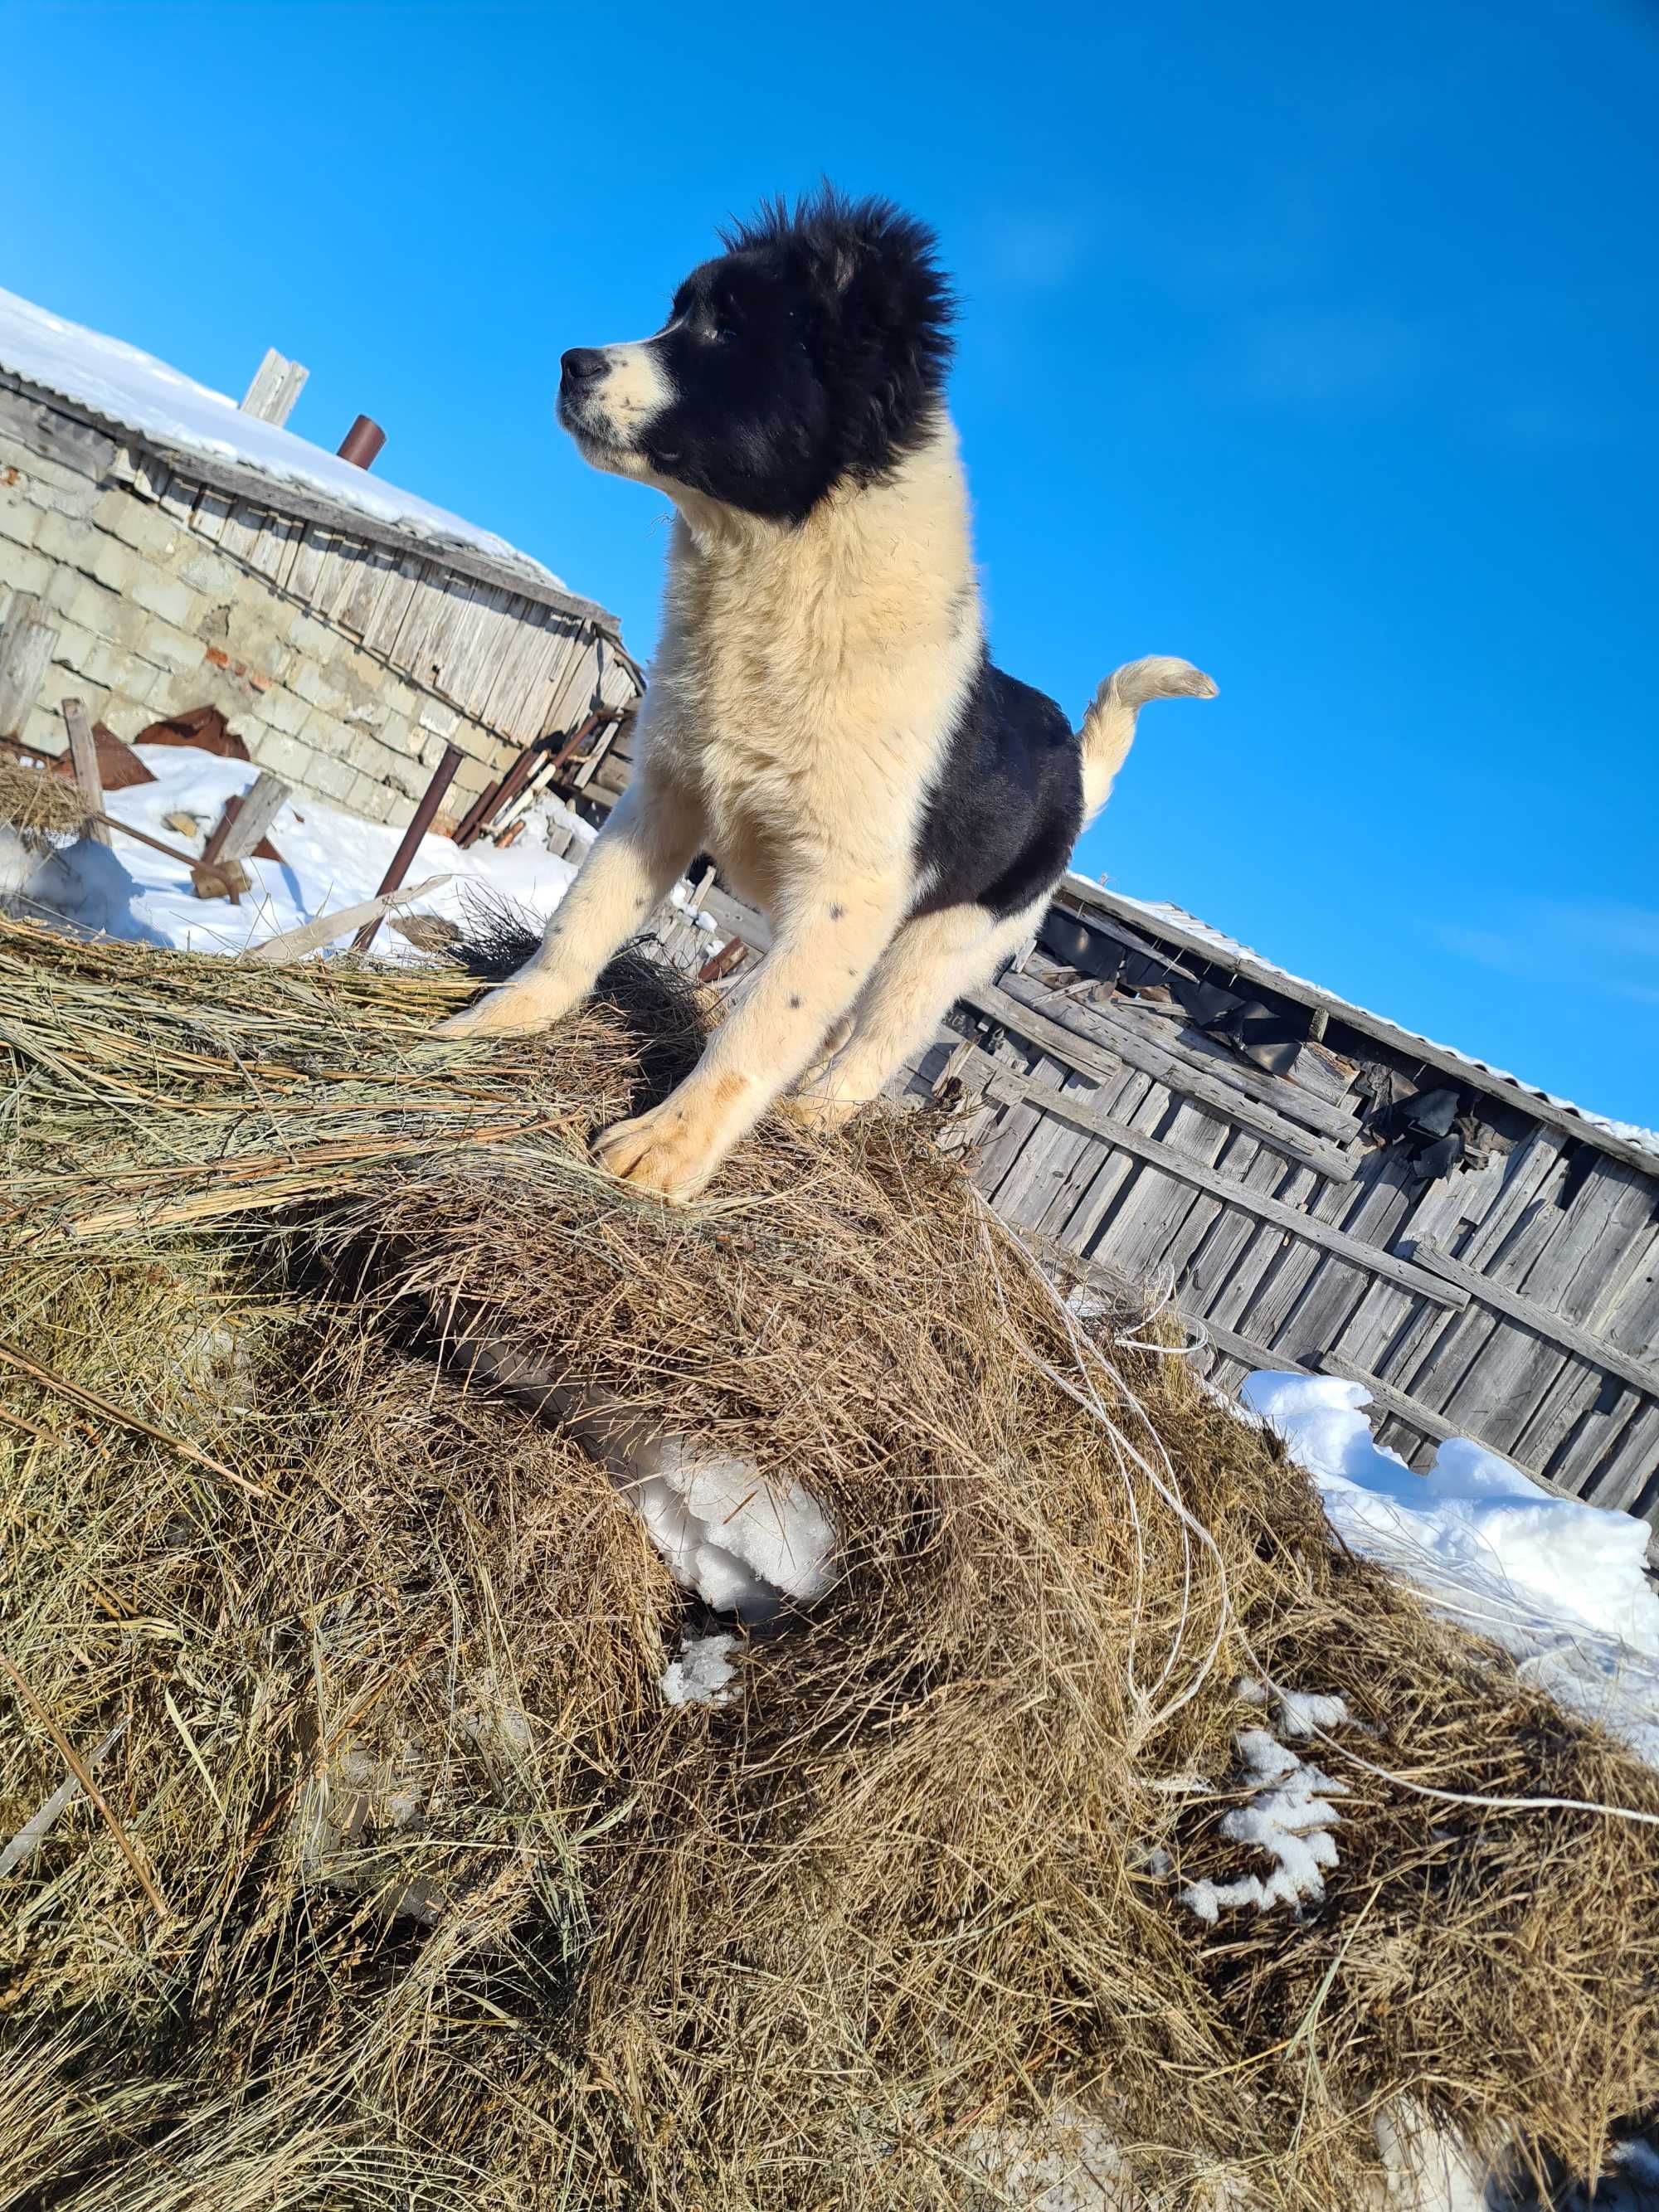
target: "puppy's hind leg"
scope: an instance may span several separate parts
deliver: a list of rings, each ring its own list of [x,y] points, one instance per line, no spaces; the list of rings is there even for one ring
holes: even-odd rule
[[[552,917],[539,950],[507,981],[441,1025],[440,1034],[454,1036],[532,1032],[550,1026],[591,991],[605,962],[639,928],[692,859],[702,838],[701,816],[675,789],[653,778],[644,764],[616,806]]]
[[[783,1111],[808,1127],[838,1127],[877,1097],[913,1050],[927,1041],[957,997],[983,982],[1033,930],[1048,902],[1046,891],[1042,899],[1003,921],[975,903],[955,907],[908,922],[899,932],[876,969],[854,1012],[852,1036],[834,1059],[794,1097],[783,1102]]]

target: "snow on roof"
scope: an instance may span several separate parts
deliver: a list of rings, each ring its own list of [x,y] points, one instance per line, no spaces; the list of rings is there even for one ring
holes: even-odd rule
[[[1459,1064],[1489,1086],[1507,1087],[1583,1125],[1588,1136],[1607,1139],[1641,1154],[1659,1168],[1659,1132],[1595,1115],[1488,1063],[1379,1017],[1284,969],[1172,903],[1141,901],[1074,874],[1068,874],[1064,887],[1085,902],[1105,903],[1115,909],[1142,918],[1147,927],[1176,935],[1231,966],[1271,985],[1276,983],[1293,995],[1325,1005],[1336,1018],[1402,1048],[1423,1047],[1425,1054]]]
[[[579,599],[552,571],[503,540],[272,423],[242,412],[235,402],[128,343],[72,323],[0,289],[0,369],[140,441],[190,473],[281,511],[300,498],[300,512],[313,512],[319,501],[340,512],[358,532],[477,571],[537,600],[573,608],[614,629],[615,620],[593,603]]]

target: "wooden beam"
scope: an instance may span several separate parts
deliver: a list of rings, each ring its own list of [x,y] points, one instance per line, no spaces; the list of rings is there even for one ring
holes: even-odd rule
[[[256,418],[280,427],[285,424],[309,375],[307,368],[271,348],[267,350],[240,405],[240,410]]]
[[[248,793],[240,798],[228,799],[224,815],[204,848],[203,860],[204,863],[244,860],[265,836],[290,793],[290,787],[269,772],[262,772]]]
[[[1318,1136],[1345,1146],[1359,1134],[1355,1100],[1340,1104],[1261,1069],[1205,1037],[1201,1051],[1194,1051],[1160,1012],[1128,1005],[1059,999],[1052,988],[1030,975],[1004,979],[1008,994],[1037,1012],[1044,998],[1065,1007],[1060,1024],[1091,1037],[1161,1082],[1194,1095],[1187,1073],[1206,1085],[1218,1083],[1292,1122],[1304,1124]],[[1185,1026],[1188,1018],[1178,1006],[1171,1010],[1175,1022]],[[1146,1026],[1157,1019],[1161,1035]]]
[[[1275,967],[1249,949],[1218,941],[1189,919],[1153,914],[1084,878],[1068,874],[1060,887],[1060,896],[1103,926],[1109,918],[1121,927],[1108,933],[1115,936],[1125,927],[1142,933],[1127,940],[1152,958],[1167,957],[1170,945],[1356,1030],[1407,1059],[1514,1108],[1546,1127],[1559,1129],[1644,1172],[1649,1178],[1659,1178],[1659,1158],[1612,1132],[1589,1121],[1565,1102],[1551,1099],[1521,1081],[1431,1042]]]
[[[32,708],[58,637],[58,631],[41,619],[42,603],[37,595],[13,590],[4,622],[0,623],[0,736],[19,736]]]
[[[90,840],[108,848],[112,840],[104,819],[105,802],[95,741],[82,701],[66,697],[61,708],[66,727],[76,782],[88,813],[83,834]]]
[[[1092,1045],[1071,1030],[1041,1015],[993,984],[964,994],[962,1002],[1032,1042],[1075,1070],[1103,1080],[1118,1077],[1122,1065],[1133,1067],[1263,1139],[1290,1159],[1334,1182],[1350,1182],[1355,1179],[1355,1161],[1346,1150],[1322,1140],[1227,1084],[1145,1040],[1115,1035],[1109,1048]]]
[[[1042,1088],[981,1053],[978,1054],[989,1072],[983,1095],[1005,1103],[1034,1103],[1047,1115],[1103,1139],[1159,1171],[1218,1198],[1225,1206],[1249,1212],[1295,1238],[1321,1249],[1363,1273],[1381,1277],[1402,1289],[1446,1308],[1460,1309],[1470,1303],[1468,1291],[1379,1248],[1224,1176],[1124,1122],[1075,1102],[1068,1093]]]
[[[335,941],[347,932],[377,921],[390,911],[426,896],[447,885],[453,878],[442,874],[425,880],[417,885],[385,894],[318,918],[263,941],[244,956],[252,961],[274,966],[294,963]]]
[[[1429,1240],[1407,1237],[1396,1241],[1395,1251],[1409,1255],[1415,1264],[1465,1291],[1471,1300],[1496,1310],[1548,1344],[1629,1383],[1637,1389],[1659,1401],[1659,1367],[1640,1360],[1458,1260]]]

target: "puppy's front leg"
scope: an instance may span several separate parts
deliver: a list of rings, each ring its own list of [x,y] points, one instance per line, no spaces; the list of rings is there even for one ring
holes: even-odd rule
[[[881,881],[850,885],[786,912],[763,971],[744,1001],[715,1035],[698,1065],[659,1107],[605,1131],[593,1147],[600,1161],[619,1177],[679,1203],[697,1195],[733,1147],[812,1060],[830,1026],[851,1008],[901,919],[903,895],[898,882]]]
[[[678,790],[653,777],[648,763],[643,763],[594,842],[548,927],[541,947],[506,983],[440,1025],[440,1034],[455,1036],[533,1031],[550,1026],[590,992],[604,964],[643,923],[691,860],[702,838],[701,815]]]

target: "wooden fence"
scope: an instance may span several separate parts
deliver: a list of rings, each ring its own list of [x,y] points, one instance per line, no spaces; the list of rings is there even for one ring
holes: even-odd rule
[[[1079,1270],[1117,1285],[1169,1283],[1182,1312],[1208,1340],[1201,1362],[1225,1389],[1254,1368],[1297,1369],[1360,1381],[1375,1400],[1383,1438],[1419,1467],[1447,1436],[1472,1436],[1564,1492],[1659,1518],[1659,1162],[1583,1116],[1286,977],[1208,936],[1073,883],[1055,913],[1101,939],[1146,979],[1149,966],[1182,986],[1230,986],[1321,1032],[1275,1054],[1287,1067],[1273,1073],[1196,1027],[1169,992],[1091,975],[1041,948],[956,1009],[947,1030],[895,1087],[955,1098],[943,1141],[969,1154],[973,1178],[1000,1212]],[[1431,1176],[1402,1145],[1376,1140],[1365,1092],[1381,1068],[1401,1086],[1455,1087],[1471,1141],[1452,1170]]]

